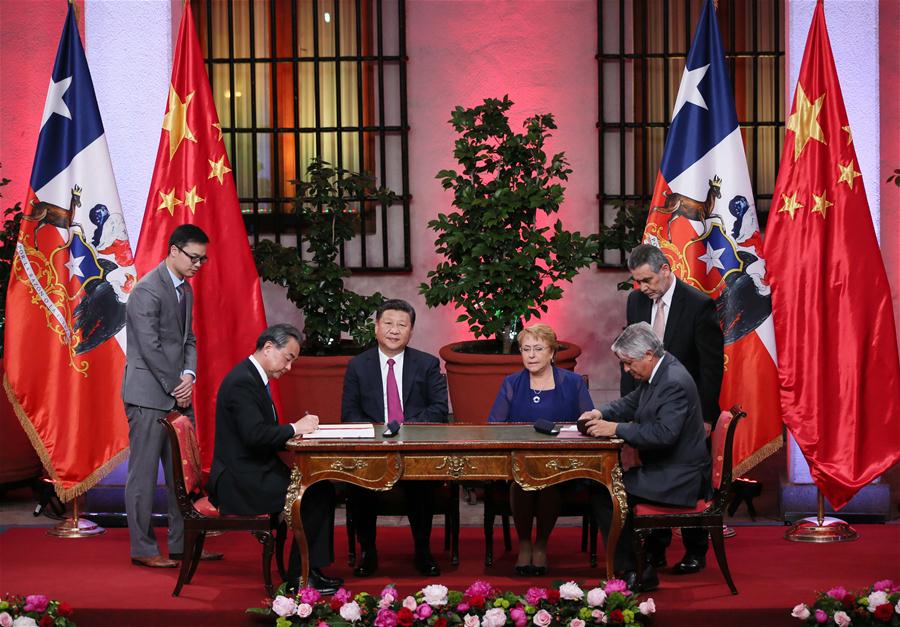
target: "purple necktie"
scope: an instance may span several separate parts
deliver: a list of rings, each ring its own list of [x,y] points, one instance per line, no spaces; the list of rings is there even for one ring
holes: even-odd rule
[[[402,423],[404,419],[397,382],[394,371],[395,360],[388,358],[387,363],[389,367],[386,384],[387,410],[388,423],[395,421],[398,423]]]

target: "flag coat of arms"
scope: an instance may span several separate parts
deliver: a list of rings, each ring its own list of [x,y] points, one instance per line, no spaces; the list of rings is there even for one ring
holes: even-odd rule
[[[50,476],[61,499],[68,501],[93,486],[127,455],[128,427],[119,393],[125,364],[125,303],[137,278],[96,97],[78,30],[73,5],[69,5],[41,121],[41,128],[8,288],[5,339],[6,361],[5,388],[15,411]]]
[[[900,461],[900,370],[890,288],[876,237],[827,31],[823,2],[817,2],[798,78],[767,231],[766,248],[769,258],[776,334],[780,356],[781,403],[784,419],[808,463],[815,484],[836,510],[844,506],[858,490]]]
[[[174,57],[172,74],[157,156],[135,257],[139,276],[152,271],[169,252],[168,240],[173,230],[181,224],[190,223],[202,228],[211,240],[206,251],[210,259],[190,282],[194,292],[193,321],[198,360],[193,400],[203,468],[210,468],[214,446],[216,393],[223,378],[240,361],[252,353],[258,336],[267,325],[259,280],[239,205],[236,188],[195,27],[190,2],[184,6]]]
[[[644,242],[658,246],[669,259],[673,272],[683,281],[714,299],[725,342],[725,368],[719,406],[727,408],[739,403],[748,415],[734,436],[735,474],[741,475],[781,446],[782,434],[771,301],[753,193],[715,13],[711,0],[705,1],[676,98],[670,126],[644,233]]]

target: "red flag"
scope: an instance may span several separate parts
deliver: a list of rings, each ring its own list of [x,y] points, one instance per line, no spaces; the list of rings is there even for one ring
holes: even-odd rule
[[[876,239],[827,32],[823,4],[819,0],[815,10],[801,66],[772,205],[765,244],[771,280],[784,422],[793,434],[810,466],[814,482],[836,510],[844,506],[860,488],[884,472],[900,459],[900,370],[889,286]]]
[[[259,279],[250,250],[236,190],[194,24],[190,3],[185,3],[174,58],[172,76],[155,167],[136,254],[136,264],[140,277],[155,268],[168,252],[168,239],[178,224],[191,223],[203,229],[210,238],[208,253],[210,260],[191,281],[194,291],[194,331],[197,338],[198,364],[194,396],[195,413],[203,467],[210,468],[214,444],[215,398],[220,382],[235,364],[252,353],[256,338],[266,325]]]
[[[124,340],[125,304],[135,281],[135,271],[98,105],[77,26],[73,5],[69,6],[47,97],[7,294],[6,357],[6,390],[12,405],[62,500],[68,501],[91,488],[126,457],[128,448],[128,426],[119,392],[125,363]]]

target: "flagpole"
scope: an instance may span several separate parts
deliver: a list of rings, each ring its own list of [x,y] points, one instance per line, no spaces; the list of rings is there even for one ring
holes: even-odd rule
[[[80,518],[78,505],[79,497],[75,497],[72,501],[73,507],[72,516],[67,518],[52,528],[47,531],[48,535],[63,538],[82,538],[95,536],[106,532],[105,528],[101,527],[92,521],[86,519]]]
[[[796,542],[828,543],[852,541],[858,539],[858,533],[846,522],[838,518],[825,516],[825,501],[823,493],[817,488],[817,499],[818,509],[816,517],[808,517],[794,523],[785,534],[785,540]]]

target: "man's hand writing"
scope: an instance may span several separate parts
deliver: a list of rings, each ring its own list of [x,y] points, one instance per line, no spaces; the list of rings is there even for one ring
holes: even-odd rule
[[[317,429],[319,424],[319,419],[318,415],[309,414],[292,424],[296,435],[311,433]]]

